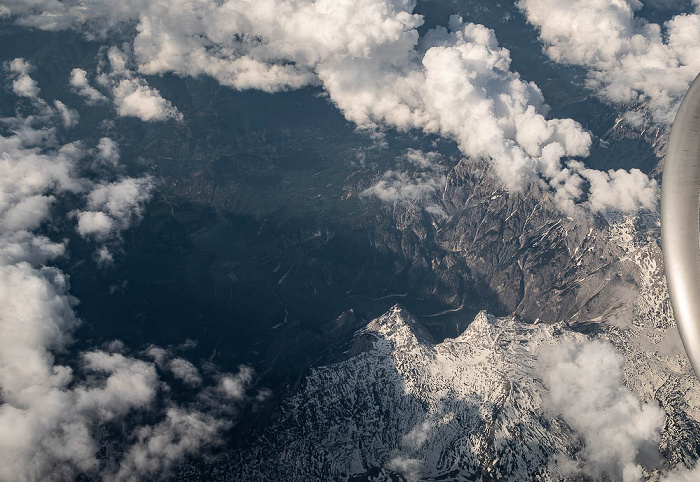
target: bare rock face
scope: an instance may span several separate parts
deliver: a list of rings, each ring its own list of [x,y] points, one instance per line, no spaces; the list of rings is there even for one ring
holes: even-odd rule
[[[476,167],[471,162],[461,162],[449,176],[445,199],[450,199],[446,206],[454,210],[448,229],[442,229],[438,243],[451,252],[463,256],[474,274],[492,289],[506,312],[512,312],[529,321],[541,320],[556,321],[587,319],[600,315],[606,308],[596,299],[598,294],[618,282],[615,275],[622,270],[616,264],[620,258],[618,248],[607,242],[605,234],[606,224],[602,218],[582,215],[577,219],[565,218],[555,205],[551,194],[534,185],[527,192],[514,194],[486,185],[493,182],[488,174],[475,172]]]
[[[440,214],[432,214],[415,205],[394,205],[391,209],[398,233],[390,235],[391,231],[378,225],[377,247],[400,252],[410,263],[409,270],[429,272],[434,286],[424,288],[426,293],[454,307],[479,306],[502,315],[514,314],[528,322],[590,321],[606,316],[620,305],[630,302],[639,280],[638,269],[612,237],[616,216],[593,215],[582,210],[573,217],[564,216],[555,203],[552,193],[534,183],[522,192],[507,192],[491,174],[486,162],[462,160],[447,174],[445,189],[430,200],[440,207]]]
[[[468,319],[483,308],[499,316],[514,314],[529,322],[589,321],[608,315],[617,304],[626,303],[637,282],[637,269],[611,237],[615,218],[580,211],[572,218],[562,214],[551,191],[535,183],[518,192],[507,192],[493,175],[488,162],[471,159],[445,161],[440,167],[438,188],[426,198],[413,201],[384,202],[361,194],[382,175],[383,170],[344,166],[347,175],[327,189],[302,177],[305,187],[285,204],[286,210],[269,204],[268,191],[249,192],[236,182],[236,175],[216,171],[245,164],[236,156],[235,161],[215,162],[206,170],[187,172],[187,182],[175,182],[169,187],[177,199],[209,206],[220,213],[252,213],[250,223],[257,223],[251,256],[267,260],[256,269],[270,278],[271,288],[292,286],[283,302],[290,304],[296,299],[336,298],[361,311],[353,296],[375,299],[397,294],[412,300],[426,300],[438,307],[410,308],[420,320],[439,311],[468,313]],[[192,235],[196,245],[208,247],[215,235],[203,230]],[[227,261],[234,267],[240,260],[234,259]],[[375,314],[387,309],[385,304]]]

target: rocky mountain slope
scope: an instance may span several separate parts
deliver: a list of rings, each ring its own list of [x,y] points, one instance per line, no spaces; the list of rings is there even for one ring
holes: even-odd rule
[[[459,336],[435,344],[427,331],[399,304],[355,333],[354,343],[339,362],[313,369],[299,392],[285,402],[281,417],[243,449],[214,464],[217,470],[201,473],[250,480],[583,480],[601,476],[616,480],[623,475],[614,468],[586,469],[592,462],[595,440],[586,424],[556,408],[555,396],[542,360],[562,347],[583,346],[597,341],[611,347],[610,352],[621,354],[619,387],[614,388],[642,415],[662,408],[666,416],[658,424],[658,436],[651,436],[652,451],[662,456],[654,462],[639,462],[640,477],[644,480],[657,480],[673,466],[694,466],[700,447],[700,388],[683,353],[670,310],[658,242],[658,216],[648,213],[635,216],[611,216],[607,221],[608,241],[620,251],[615,265],[624,267],[629,290],[604,315],[583,320],[552,323],[526,323],[516,316],[497,318],[481,311]],[[582,469],[567,476],[562,459]],[[603,386],[610,374],[602,364],[600,379]]]
[[[581,443],[567,425],[546,416],[542,409],[543,384],[534,376],[535,352],[542,346],[557,341],[583,339],[582,335],[565,331],[554,325],[524,325],[511,318],[502,321],[481,312],[460,337],[434,345],[413,318],[398,305],[357,333],[356,346],[370,344],[371,348],[338,364],[314,370],[307,379],[306,388],[288,402],[284,417],[272,433],[273,447],[267,447],[277,456],[271,461],[267,456],[260,465],[245,468],[244,478],[254,478],[254,474],[297,480],[368,477],[382,468],[386,473],[429,480],[473,480],[481,475],[490,480],[511,476],[524,480],[548,476],[547,461],[556,452],[574,453]]]
[[[572,216],[564,216],[551,193],[534,183],[522,192],[508,192],[494,179],[485,163],[463,159],[448,172],[444,189],[430,200],[440,207],[444,214],[433,214],[416,205],[394,205],[392,214],[397,230],[380,229],[384,236],[377,240],[378,249],[393,249],[410,261],[409,269],[417,270],[424,264],[433,279],[433,289],[426,294],[442,299],[451,306],[478,305],[500,313],[512,313],[529,322],[583,321],[607,315],[634,286],[629,272],[637,270],[624,256],[624,250],[611,239],[609,222],[604,217],[582,211]]]
[[[585,212],[563,216],[551,192],[535,183],[520,192],[508,192],[493,178],[485,161],[452,159],[435,168],[442,186],[419,200],[387,202],[362,195],[385,173],[368,161],[319,190],[317,181],[302,192],[308,200],[324,199],[332,209],[313,218],[313,229],[297,228],[292,216],[281,224],[266,213],[256,213],[262,220],[252,236],[262,248],[264,263],[254,266],[256,274],[267,273],[285,313],[271,328],[285,334],[291,300],[321,300],[332,306],[356,307],[362,313],[361,300],[412,303],[416,319],[398,305],[356,333],[350,350],[333,354],[297,337],[282,336],[270,351],[271,364],[289,363],[285,354],[301,347],[316,366],[301,383],[289,383],[281,414],[221,460],[206,467],[186,468],[181,477],[203,480],[381,480],[556,480],[563,477],[561,459],[583,467],[590,458],[591,443],[584,430],[547,405],[553,395],[542,374],[541,357],[554,347],[602,341],[622,356],[621,385],[641,407],[660,407],[666,413],[653,447],[661,453],[658,462],[641,463],[644,477],[654,479],[678,464],[693,466],[700,450],[700,388],[683,353],[668,301],[659,242],[659,221],[657,213],[591,215]],[[226,210],[237,200],[235,179],[201,176],[202,188],[190,193],[171,186],[175,196]],[[614,467],[573,476],[622,478],[622,470]],[[335,208],[352,210],[352,228],[336,223]],[[278,242],[265,232],[272,228],[283,230]],[[347,334],[343,335],[328,346],[345,346]],[[452,336],[436,344],[428,332],[442,339],[441,333]],[[354,251],[353,239],[369,251]]]

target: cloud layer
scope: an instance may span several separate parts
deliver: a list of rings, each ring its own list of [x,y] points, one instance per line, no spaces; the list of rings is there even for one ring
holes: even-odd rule
[[[62,123],[65,130],[74,124],[60,121],[64,112],[41,99],[39,85],[30,77],[31,65],[19,58],[7,65],[12,90],[36,115],[2,119],[0,130],[0,256],[0,480],[73,480],[82,473],[111,480],[138,480],[151,473],[163,474],[186,456],[219,441],[221,431],[229,426],[237,405],[247,397],[253,374],[246,366],[237,374],[202,375],[195,365],[165,349],[157,363],[145,355],[129,355],[120,343],[81,353],[71,353],[72,366],[57,363],[56,356],[71,351],[72,335],[80,323],[73,310],[77,300],[70,295],[68,277],[49,263],[66,254],[66,240],[53,240],[36,232],[44,225],[60,218],[75,219],[78,232],[105,244],[138,221],[151,189],[152,179],[124,177],[116,169],[119,157],[115,141],[103,137],[93,149],[85,141],[59,145],[55,123]],[[169,389],[161,377],[168,373],[185,386],[203,387],[192,402],[176,404],[169,399]],[[99,432],[109,430],[117,434],[111,455],[100,455]],[[76,213],[61,212],[58,200],[64,197],[81,200],[85,207]],[[237,381],[235,398],[219,394],[222,379]],[[147,413],[155,423],[134,427],[127,416]],[[101,172],[101,180],[87,174]]]
[[[547,55],[556,62],[583,66],[589,69],[589,86],[606,100],[627,105],[645,104],[653,122],[668,125],[673,121],[681,98],[700,69],[700,60],[696,54],[697,46],[700,42],[700,13],[677,15],[663,25],[651,23],[634,15],[644,5],[638,0],[573,0],[564,2],[555,0],[521,0],[517,3],[526,15],[529,22],[537,27]],[[642,125],[645,120],[637,116],[628,116],[629,123]]]
[[[344,115],[363,129],[389,126],[404,130],[417,129],[454,139],[467,157],[491,159],[496,173],[509,190],[518,190],[531,181],[548,184],[565,212],[572,212],[577,204],[592,196],[591,210],[655,208],[656,183],[640,173],[599,173],[569,159],[588,155],[592,137],[573,119],[547,119],[547,107],[539,88],[510,69],[510,51],[499,46],[494,31],[452,16],[448,28],[436,27],[420,39],[417,29],[424,20],[413,12],[414,2],[406,0],[324,0],[199,2],[154,0],[63,2],[45,0],[29,4],[14,1],[7,4],[19,23],[46,29],[78,28],[92,38],[102,38],[112,31],[126,32],[135,23],[131,44],[136,70],[145,75],[172,73],[185,76],[209,75],[225,85],[240,89],[254,88],[270,92],[320,84]],[[108,55],[113,74],[100,76],[102,84],[111,90],[118,113],[148,120],[180,117],[178,112],[125,66],[128,59],[113,47]],[[86,88],[85,77],[79,71],[74,74],[74,87],[93,103],[100,97]]]

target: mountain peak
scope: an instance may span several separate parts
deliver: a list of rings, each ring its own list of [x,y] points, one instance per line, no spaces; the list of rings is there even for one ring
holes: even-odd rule
[[[459,341],[466,341],[476,336],[479,337],[490,336],[494,330],[494,326],[497,320],[497,318],[483,310],[482,309],[475,317],[471,323],[469,323],[462,333],[454,340]]]
[[[396,347],[410,345],[419,344],[433,347],[434,343],[432,337],[425,327],[424,327],[403,307],[399,304],[395,304],[383,315],[375,319],[368,324],[364,331],[373,333],[385,339],[393,342]]]

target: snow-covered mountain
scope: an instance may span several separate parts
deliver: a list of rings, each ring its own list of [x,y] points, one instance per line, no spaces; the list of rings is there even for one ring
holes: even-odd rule
[[[371,474],[373,469],[385,468],[388,472],[434,480],[451,479],[470,480],[483,474],[486,478],[547,476],[547,459],[556,452],[574,453],[580,443],[568,426],[546,416],[541,409],[544,387],[534,374],[537,349],[554,341],[579,341],[583,336],[552,325],[522,325],[512,318],[500,320],[481,312],[461,336],[433,345],[413,317],[396,305],[386,314],[373,321],[357,334],[356,346],[369,345],[368,349],[340,363],[314,370],[308,378],[305,389],[289,400],[285,415],[273,436],[280,438],[278,460],[273,466],[275,475],[296,480],[351,477]],[[266,460],[259,468],[262,474],[268,474],[270,460]]]
[[[572,480],[606,478],[614,480],[660,480],[673,466],[693,465],[700,446],[700,387],[682,350],[669,305],[658,242],[658,216],[647,213],[635,216],[609,218],[604,231],[624,255],[616,262],[635,291],[620,295],[606,315],[584,321],[525,323],[516,316],[497,318],[481,311],[460,335],[435,344],[427,331],[399,304],[357,332],[352,346],[338,362],[311,370],[302,389],[284,403],[283,415],[242,451],[229,455],[225,465],[217,464],[217,473],[248,480]]]

